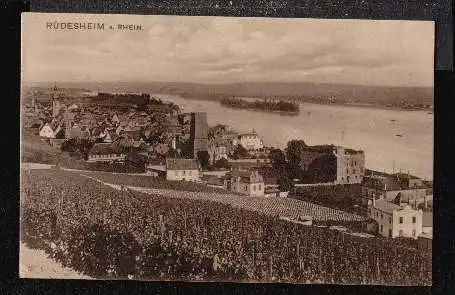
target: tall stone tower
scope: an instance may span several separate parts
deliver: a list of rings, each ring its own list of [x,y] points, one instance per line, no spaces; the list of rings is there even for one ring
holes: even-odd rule
[[[52,93],[52,110],[53,116],[54,118],[58,116],[60,108],[60,103],[57,98],[57,88],[55,83]]]
[[[208,130],[207,117],[207,113],[198,112],[194,113],[191,113],[191,119],[190,140],[192,144],[193,156],[196,159],[199,151],[208,151]]]

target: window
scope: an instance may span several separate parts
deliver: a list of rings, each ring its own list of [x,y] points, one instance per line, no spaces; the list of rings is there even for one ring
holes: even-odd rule
[[[185,176],[186,175],[186,171],[184,169],[183,171],[183,175]]]
[[[399,223],[402,224],[403,224],[403,217],[400,217],[399,219]]]
[[[354,160],[354,165],[357,166],[357,162],[355,161]]]
[[[261,188],[261,184],[258,185],[258,190],[259,190],[263,189]]]
[[[416,231],[417,230],[413,229],[412,234],[415,238],[416,235]]]
[[[381,220],[383,220],[383,214],[381,212]]]
[[[256,190],[256,186],[254,185],[252,187],[254,192]]]
[[[414,215],[412,218],[412,223],[416,223],[416,218]]]
[[[346,174],[349,174],[349,169],[347,167],[346,172]]]
[[[403,230],[399,230],[399,236],[402,237],[403,237]]]
[[[376,217],[379,217],[379,213],[377,211],[376,213]]]
[[[380,230],[382,234],[383,231],[383,225],[380,225]]]
[[[389,222],[391,225],[392,221],[392,217],[389,217]]]

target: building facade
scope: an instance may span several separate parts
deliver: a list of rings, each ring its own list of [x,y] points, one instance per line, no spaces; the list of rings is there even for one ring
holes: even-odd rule
[[[209,151],[210,161],[212,164],[216,164],[215,163],[223,158],[228,159],[227,148],[225,145],[215,144],[211,144],[209,147],[208,151]]]
[[[255,150],[262,149],[263,147],[263,141],[255,131],[253,129],[253,132],[249,133],[239,134],[237,138],[233,142],[234,145],[240,145],[246,149],[247,150]]]
[[[229,191],[247,195],[252,196],[264,196],[265,186],[263,178],[257,171],[233,171],[225,175],[224,188]]]
[[[111,144],[105,143],[96,143],[89,152],[87,162],[90,163],[124,163],[126,159],[126,155],[121,147],[115,146]]]
[[[364,207],[371,205],[374,198],[381,199],[399,204],[405,203],[416,209],[418,205],[424,203],[425,205],[432,196],[427,196],[427,189],[422,186],[414,185],[415,182],[410,186],[398,179],[393,175],[382,174],[380,175],[368,175],[363,178],[361,189],[361,202]]]
[[[191,113],[190,139],[192,146],[193,158],[197,158],[199,152],[208,151],[208,130],[207,117],[207,113],[198,112],[196,113]]]
[[[167,158],[166,161],[166,179],[170,181],[196,181],[200,179],[199,170],[199,163],[194,159]]]
[[[307,175],[309,182],[316,183],[353,184],[358,184],[362,182],[365,171],[365,156],[363,151],[346,148],[340,146],[328,145],[319,145],[315,146],[304,146],[300,152],[300,167]]]
[[[383,236],[391,238],[402,237],[417,239],[422,233],[422,218],[423,214],[422,210],[415,210],[408,205],[400,206],[385,200],[375,200],[369,210],[369,217],[375,220],[378,225],[378,233]]]
[[[363,151],[349,149],[342,147],[338,146],[334,148],[334,152],[337,160],[337,177],[336,181],[338,184],[342,184],[361,183],[365,172],[365,155]]]
[[[64,132],[61,126],[61,125],[56,124],[52,123],[45,123],[41,128],[39,131],[39,135],[40,137],[49,138],[58,138],[63,137],[63,134]]]

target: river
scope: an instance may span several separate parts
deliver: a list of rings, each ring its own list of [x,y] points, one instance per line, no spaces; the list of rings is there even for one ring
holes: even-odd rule
[[[416,111],[394,110],[363,107],[324,105],[305,103],[300,104],[301,113],[297,116],[285,116],[278,114],[234,109],[221,106],[218,101],[199,100],[184,98],[177,95],[159,94],[152,94],[152,96],[183,106],[183,112],[190,112],[194,111],[207,112],[209,126],[220,123],[228,125],[239,132],[248,132],[254,129],[263,139],[265,145],[281,148],[285,147],[287,142],[292,139],[303,139],[308,145],[329,144],[342,145],[348,147],[365,151],[366,163],[366,168],[388,172],[409,172],[414,175],[429,180],[433,179],[433,115],[425,111]]]

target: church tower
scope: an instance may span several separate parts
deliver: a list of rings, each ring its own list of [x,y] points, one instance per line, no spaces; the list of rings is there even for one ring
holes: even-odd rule
[[[60,108],[60,103],[57,99],[57,87],[55,83],[54,86],[52,94],[52,113],[54,118],[58,116]]]

